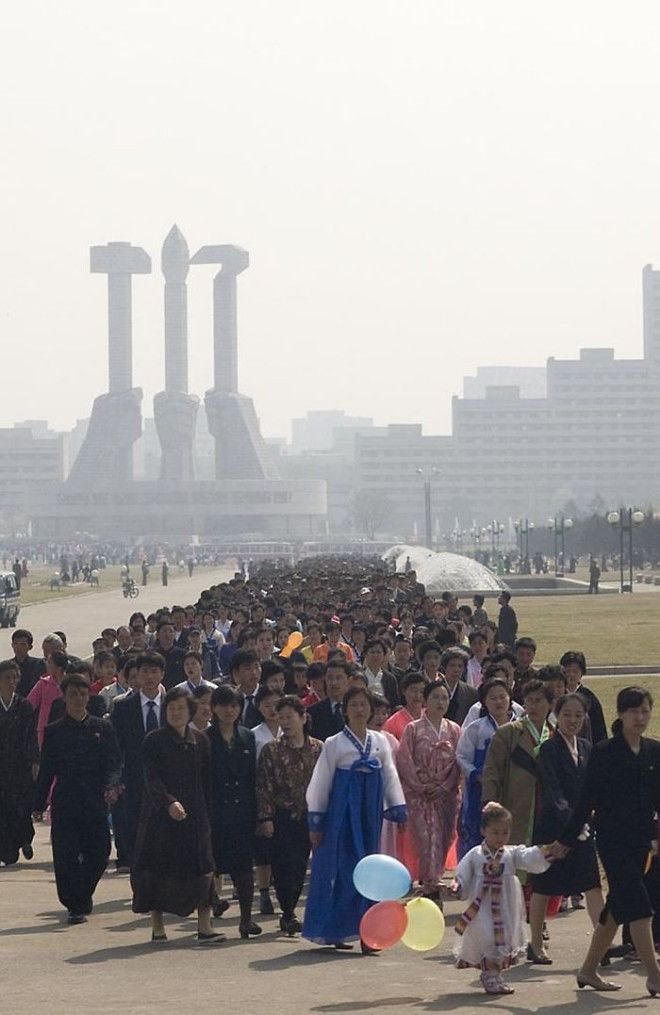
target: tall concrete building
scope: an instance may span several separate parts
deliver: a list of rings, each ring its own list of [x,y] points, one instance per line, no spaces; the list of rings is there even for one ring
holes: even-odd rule
[[[545,398],[547,393],[546,374],[546,367],[488,366],[478,366],[474,376],[467,376],[463,378],[463,398],[484,398],[488,387],[514,386],[518,387],[522,398]]]
[[[36,492],[43,488],[43,484],[60,484],[64,478],[64,459],[65,441],[64,434],[41,431],[37,436],[31,425],[16,425],[10,428],[0,428],[0,515],[7,518],[27,511]]]
[[[350,439],[352,443],[353,434],[373,428],[373,419],[368,417],[347,416],[343,410],[314,410],[307,412],[305,417],[292,419],[292,442],[291,447],[292,453],[297,454],[309,451],[315,452],[322,451],[329,451],[341,436],[346,436],[345,431],[351,431]]]
[[[392,424],[386,427],[378,427],[355,436],[355,491],[357,496],[366,495],[374,501],[381,500],[386,506],[386,516],[378,528],[398,538],[410,535],[415,527],[420,534],[424,532],[425,520],[424,485],[427,476],[432,485],[432,519],[434,528],[441,525],[441,513],[452,505],[455,490],[461,486],[454,479],[452,437],[423,435],[421,424]]]
[[[542,378],[536,368],[483,367],[465,381],[465,395],[452,399],[452,433],[450,437],[424,437],[420,427],[375,429],[372,436],[356,439],[355,488],[379,491],[391,506],[389,533],[422,532],[423,504],[419,469],[437,469],[431,476],[434,530],[451,531],[457,519],[461,528],[525,516],[541,524],[572,500],[585,509],[599,496],[608,506],[660,504],[660,273],[648,265],[643,269],[644,353],[643,359],[616,359],[611,348],[582,349],[575,360],[548,359]]]

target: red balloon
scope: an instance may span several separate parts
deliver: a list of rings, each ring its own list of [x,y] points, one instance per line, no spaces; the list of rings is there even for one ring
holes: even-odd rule
[[[395,945],[402,937],[407,927],[408,917],[405,907],[401,902],[388,900],[377,903],[368,909],[362,918],[360,925],[360,937],[368,947],[379,950],[387,949]]]

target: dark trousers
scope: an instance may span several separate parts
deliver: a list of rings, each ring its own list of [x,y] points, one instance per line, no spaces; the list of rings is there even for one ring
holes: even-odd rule
[[[92,909],[92,896],[99,881],[105,870],[110,852],[110,838],[106,813],[86,813],[62,814],[55,811],[53,815],[51,834],[54,868],[58,897],[63,906],[71,912],[78,914],[89,914]]]
[[[112,811],[112,823],[116,853],[116,867],[129,867],[131,851],[127,825],[126,800],[123,793],[118,799]]]
[[[133,785],[128,785],[117,803],[121,806],[119,821],[119,832],[116,829],[118,861],[120,854],[122,862],[117,865],[132,867],[141,807],[141,785],[138,791]],[[116,807],[113,813],[113,821],[116,813]]]
[[[285,919],[289,919],[293,916],[303,885],[311,847],[306,818],[293,818],[287,810],[277,810],[274,815],[274,835],[271,841],[271,868],[276,895]]]

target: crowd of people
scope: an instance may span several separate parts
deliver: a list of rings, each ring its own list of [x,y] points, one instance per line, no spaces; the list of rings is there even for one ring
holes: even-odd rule
[[[578,985],[605,991],[619,989],[599,972],[614,954],[631,953],[645,968],[649,993],[660,993],[655,908],[660,910],[655,825],[660,804],[660,744],[645,736],[653,703],[649,691],[631,686],[618,694],[618,718],[609,737],[598,696],[584,684],[586,658],[570,641],[558,663],[536,668],[534,638],[522,635],[507,592],[491,617],[480,594],[463,605],[450,593],[429,597],[413,571],[389,576],[379,561],[320,559],[301,562],[296,570],[269,562],[201,592],[196,604],[167,606],[150,615],[134,611],[125,626],[100,631],[84,660],[68,653],[65,632],[48,632],[34,655],[32,633],[18,628],[12,635],[13,658],[0,663],[0,861],[8,867],[33,857],[34,822],[49,820],[57,894],[71,924],[84,923],[92,911],[94,891],[113,854],[116,872],[130,877],[134,913],[150,914],[152,942],[168,940],[164,914],[197,915],[197,942],[212,946],[226,939],[217,922],[235,899],[241,938],[257,937],[263,930],[254,915],[275,915],[274,893],[281,931],[344,951],[359,943],[364,954],[374,952],[360,937],[360,921],[371,903],[354,888],[352,873],[360,858],[381,851],[404,862],[411,874],[412,890],[440,905],[451,895],[469,902],[455,929],[456,964],[478,968],[487,993],[510,993],[502,972],[523,958],[537,965],[552,965],[546,916],[560,909],[586,907],[594,927],[592,943],[578,975]],[[598,857],[607,879],[607,899],[603,898]],[[619,925],[625,926],[621,945],[611,948]],[[304,916],[299,904],[310,871]],[[449,854],[455,877],[446,881]]]

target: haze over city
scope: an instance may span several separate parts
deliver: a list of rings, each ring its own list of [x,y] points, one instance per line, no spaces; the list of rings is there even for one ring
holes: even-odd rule
[[[239,280],[240,388],[253,397],[265,436],[289,435],[291,417],[331,406],[386,422],[422,421],[427,433],[449,432],[451,397],[480,363],[542,366],[549,355],[573,359],[581,346],[612,346],[619,358],[641,356],[641,267],[660,258],[660,213],[656,197],[660,150],[654,126],[660,73],[657,46],[660,12],[652,3],[637,3],[624,13],[613,3],[554,4],[551,9],[528,3],[307,3],[116,2],[111,8],[68,1],[53,7],[29,1],[13,8],[2,59],[3,155],[2,341],[11,351],[11,380],[3,392],[2,426],[25,418],[45,418],[60,429],[89,414],[92,398],[107,388],[105,279],[89,275],[89,245],[126,239],[151,253],[154,274],[134,279],[134,383],[144,387],[144,414],[163,382],[161,242],[175,220],[194,249],[208,243],[236,243],[250,250],[251,268]],[[190,272],[190,390],[202,395],[211,384],[211,269]]]

